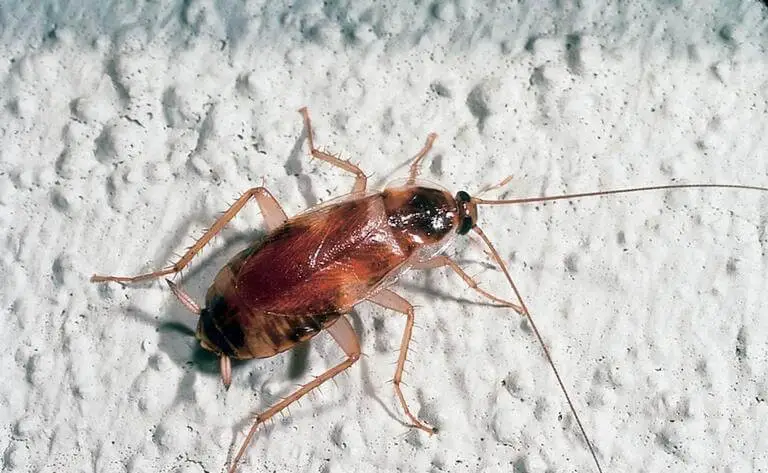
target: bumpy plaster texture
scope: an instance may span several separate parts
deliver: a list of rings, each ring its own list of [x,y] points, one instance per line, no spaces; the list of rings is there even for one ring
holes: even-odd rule
[[[236,364],[229,392],[219,382],[216,360],[199,348],[191,334],[196,322],[159,282],[126,287],[87,282],[93,272],[131,274],[167,265],[241,192],[263,181],[291,215],[349,190],[352,178],[308,157],[298,107],[311,107],[318,143],[362,165],[378,188],[406,172],[407,161],[432,131],[440,134],[422,177],[470,194],[511,175],[509,186],[488,195],[531,196],[675,182],[724,182],[768,186],[768,8],[758,1],[602,2],[393,2],[92,2],[9,2],[3,7],[0,72],[0,253],[1,303],[0,464],[8,472],[220,472],[252,416],[343,357],[327,334],[280,357]],[[565,378],[605,471],[768,471],[768,298],[767,294],[768,193],[704,190],[651,193],[550,204],[481,209],[481,224],[504,257]],[[286,472],[594,471],[589,453],[527,323],[510,311],[488,306],[450,272],[408,274],[395,288],[417,306],[417,323],[404,392],[418,416],[441,429],[433,438],[407,428],[390,383],[405,317],[362,303],[350,316],[367,357],[258,433],[241,471]],[[199,302],[219,266],[264,229],[256,208],[248,207],[198,259],[180,282]],[[505,298],[513,295],[476,241],[464,240],[448,251],[489,289]]]

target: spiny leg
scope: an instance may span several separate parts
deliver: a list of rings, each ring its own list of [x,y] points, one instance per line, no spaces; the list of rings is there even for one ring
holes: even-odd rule
[[[432,147],[434,142],[437,137],[437,133],[430,133],[427,138],[426,142],[424,146],[417,154],[413,159],[414,159],[413,163],[410,165],[409,176],[407,183],[413,185],[420,171],[421,162],[426,155]]]
[[[131,277],[92,275],[91,282],[101,282],[110,281],[130,283],[153,279],[163,276],[177,273],[186,267],[193,258],[243,207],[253,197],[259,206],[269,230],[275,229],[287,220],[287,216],[279,204],[265,187],[257,187],[248,190],[220,217],[213,224],[187,251],[178,261],[171,266],[157,271]]]
[[[347,171],[355,175],[355,182],[353,186],[352,193],[359,193],[365,191],[367,184],[367,177],[363,171],[357,166],[348,161],[340,159],[326,152],[316,149],[314,145],[313,135],[309,113],[307,107],[302,107],[299,111],[303,116],[307,133],[307,137],[311,156]]]
[[[460,276],[468,286],[483,296],[505,307],[509,307],[521,315],[527,315],[521,306],[498,297],[480,288],[478,283],[470,276],[454,261],[448,257],[443,255],[439,255],[427,261],[414,264],[413,269],[432,269],[447,266]]]
[[[199,314],[201,310],[198,304],[182,289],[177,285],[170,280],[166,278],[166,282],[174,295],[189,311],[195,314]]]
[[[257,415],[255,421],[233,461],[228,472],[234,473],[240,460],[259,426],[308,393],[326,381],[334,377],[345,370],[357,361],[360,356],[360,348],[357,336],[347,318],[342,315],[336,322],[327,329],[336,342],[340,346],[347,356],[346,360],[325,372],[308,383],[302,386],[298,390],[263,412]]]
[[[514,175],[509,175],[497,184],[488,185],[477,192],[476,195],[480,195],[491,191],[499,189],[506,186],[514,179]]]
[[[412,422],[412,426],[420,429],[430,434],[436,433],[435,429],[426,425],[413,415],[409,409],[401,389],[402,376],[412,333],[414,322],[414,310],[412,305],[406,300],[397,294],[389,290],[385,289],[366,299],[376,304],[403,314],[407,315],[407,320],[401,343],[399,356],[393,382],[396,394],[399,399],[405,413]]]

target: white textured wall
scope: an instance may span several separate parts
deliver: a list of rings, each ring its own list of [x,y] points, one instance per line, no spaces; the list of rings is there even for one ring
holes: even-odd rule
[[[93,272],[130,274],[157,268],[174,259],[244,189],[264,181],[291,214],[349,190],[353,179],[306,156],[298,107],[310,106],[319,143],[360,163],[375,187],[404,172],[407,159],[420,148],[430,130],[440,135],[423,175],[452,189],[473,191],[513,174],[509,197],[677,182],[725,182],[768,186],[768,7],[758,1],[594,2],[458,2],[378,5],[368,2],[92,2],[5,3],[0,11],[0,243],[0,334],[0,461],[4,472],[220,472],[233,445],[238,447],[251,412],[259,411],[342,357],[327,334],[282,357],[236,364],[232,389],[223,391],[214,359],[200,350],[188,332],[196,324],[161,283],[127,287],[89,284]],[[557,361],[606,471],[768,471],[768,297],[767,293],[768,193],[706,190],[653,193],[534,206],[481,209],[482,224],[505,258]],[[404,391],[418,415],[442,430],[433,438],[406,428],[390,383],[404,317],[364,304],[351,316],[367,357],[258,435],[240,471],[289,472],[595,471],[539,347],[518,315],[486,306],[452,274],[439,271],[406,277],[397,290],[418,306],[415,343]],[[251,207],[198,259],[182,283],[199,302],[218,267],[264,227]],[[475,243],[460,243],[458,260],[497,294],[510,298],[509,289]]]

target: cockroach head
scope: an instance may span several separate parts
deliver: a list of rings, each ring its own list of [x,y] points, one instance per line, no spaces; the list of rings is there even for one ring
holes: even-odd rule
[[[467,234],[475,225],[477,220],[477,208],[470,195],[464,191],[458,191],[455,198],[457,204],[459,220],[459,224],[457,228],[457,233],[461,235]]]

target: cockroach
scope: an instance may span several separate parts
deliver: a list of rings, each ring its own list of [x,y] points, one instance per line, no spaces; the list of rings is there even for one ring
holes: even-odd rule
[[[431,133],[411,163],[407,179],[389,185],[379,192],[367,192],[367,176],[357,165],[315,148],[308,108],[301,108],[311,156],[355,175],[351,193],[289,218],[265,186],[247,190],[171,267],[133,277],[93,275],[90,281],[132,283],[178,274],[192,259],[252,198],[259,205],[269,233],[237,254],[219,271],[207,293],[203,309],[176,284],[166,278],[172,292],[185,307],[199,316],[196,336],[203,348],[219,356],[222,382],[228,387],[231,382],[231,359],[269,358],[327,330],[346,355],[345,359],[258,415],[228,469],[233,473],[259,426],[305,395],[353,365],[361,354],[357,336],[346,316],[356,305],[366,300],[407,316],[393,382],[395,393],[411,426],[432,435],[436,430],[417,418],[411,411],[400,387],[415,319],[414,306],[390,288],[406,271],[447,267],[454,271],[467,285],[494,304],[510,308],[527,319],[584,438],[598,472],[603,472],[598,456],[539,331],[501,256],[477,223],[478,206],[534,203],[658,190],[708,188],[768,191],[765,187],[730,184],[671,184],[552,196],[497,200],[481,199],[461,190],[454,195],[438,186],[418,179],[421,164],[438,135]],[[473,232],[485,245],[492,260],[502,272],[516,298],[514,302],[487,292],[453,260],[442,253],[455,237]]]

